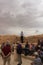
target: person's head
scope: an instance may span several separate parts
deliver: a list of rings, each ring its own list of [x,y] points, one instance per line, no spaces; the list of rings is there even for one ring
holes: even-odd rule
[[[40,49],[36,52],[40,53],[42,51]]]
[[[25,43],[28,44],[28,41]]]
[[[21,44],[19,43],[21,42],[17,41],[16,45]]]
[[[39,57],[38,53],[36,51],[34,54],[35,58]]]
[[[4,45],[6,43],[4,42],[1,44]]]
[[[10,45],[10,41],[8,40],[6,40],[6,45]]]

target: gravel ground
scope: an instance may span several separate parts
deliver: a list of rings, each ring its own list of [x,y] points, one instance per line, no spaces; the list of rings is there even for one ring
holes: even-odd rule
[[[18,62],[16,61],[17,55],[16,53],[15,53],[11,55],[11,65],[17,65]],[[32,61],[28,59],[26,59],[22,57],[22,65],[30,65],[30,64]],[[0,58],[0,65],[3,65],[3,61],[1,55]],[[6,63],[6,65],[7,65],[7,64]]]

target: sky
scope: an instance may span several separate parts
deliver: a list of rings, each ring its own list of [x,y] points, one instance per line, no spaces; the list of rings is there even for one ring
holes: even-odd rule
[[[19,35],[22,30],[24,33],[24,35],[27,35],[25,36],[29,35],[42,34],[43,34],[43,0],[0,0],[0,34],[15,34]]]

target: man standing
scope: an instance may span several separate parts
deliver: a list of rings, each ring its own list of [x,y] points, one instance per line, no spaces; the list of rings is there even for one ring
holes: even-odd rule
[[[6,44],[5,42],[3,48],[0,50],[2,50],[2,54],[3,62],[4,64],[2,65],[6,65],[6,62],[8,62],[8,65],[10,65],[10,61],[11,51],[11,46],[8,40],[7,40]]]
[[[24,41],[23,31],[21,31],[21,35],[20,40],[21,38],[21,43],[25,42]]]
[[[22,60],[21,56],[22,52],[22,45],[19,43],[17,43],[16,52],[17,52],[18,60],[18,65],[21,65],[22,64]]]

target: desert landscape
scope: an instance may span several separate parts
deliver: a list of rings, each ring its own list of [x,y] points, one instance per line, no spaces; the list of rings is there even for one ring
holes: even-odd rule
[[[8,40],[12,43],[17,43],[15,42],[20,41],[20,36],[14,35],[0,35],[0,44],[4,42],[6,42],[6,40]],[[24,35],[24,44],[27,40],[29,43],[37,43],[38,39],[43,39],[43,34],[39,35],[29,36],[25,37]]]

